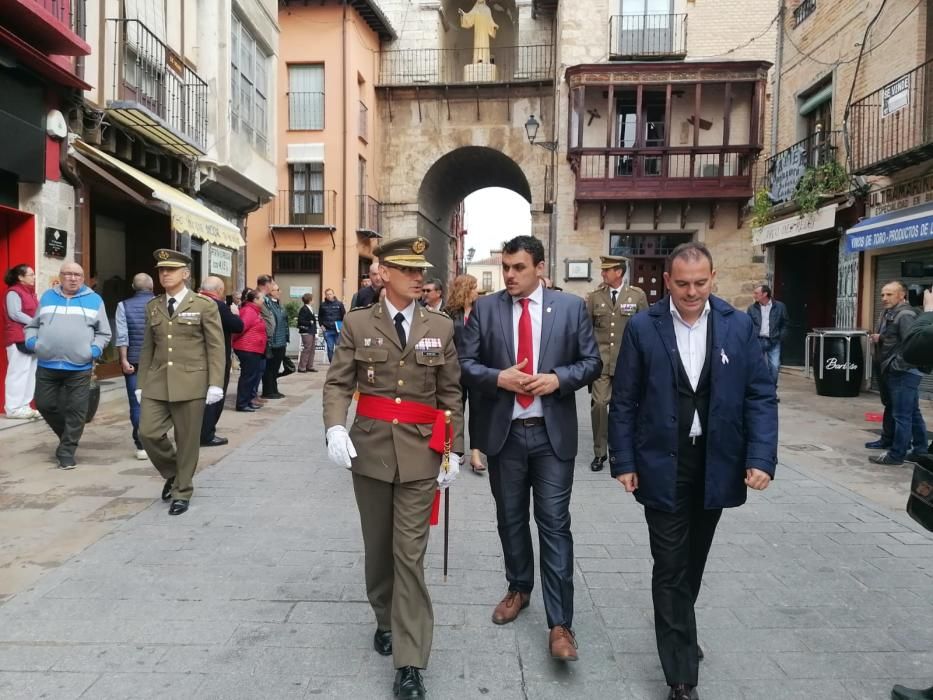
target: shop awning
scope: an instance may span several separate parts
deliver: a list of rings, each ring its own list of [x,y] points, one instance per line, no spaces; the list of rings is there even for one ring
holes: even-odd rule
[[[234,249],[239,249],[245,245],[238,227],[187,195],[123,162],[81,141],[74,141],[74,148],[102,164],[117,170],[151,192],[151,197],[168,205],[171,215],[172,230],[178,233],[186,233],[195,238],[212,243]]]
[[[908,244],[929,240],[933,240],[933,203],[926,204],[880,215],[863,220],[848,230],[845,239],[845,248],[849,253]]]

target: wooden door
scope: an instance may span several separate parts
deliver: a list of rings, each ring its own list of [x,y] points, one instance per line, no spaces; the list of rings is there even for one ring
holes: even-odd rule
[[[664,295],[663,272],[664,258],[634,258],[633,273],[630,279],[630,284],[643,290],[646,294],[649,305],[659,301]]]

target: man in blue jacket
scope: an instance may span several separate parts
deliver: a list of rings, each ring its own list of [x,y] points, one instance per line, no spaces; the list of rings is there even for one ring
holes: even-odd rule
[[[38,312],[25,329],[26,346],[37,355],[37,366],[35,399],[38,410],[61,441],[55,453],[59,469],[75,469],[75,453],[84,428],[89,399],[93,361],[101,356],[111,337],[111,330],[102,298],[84,284],[84,272],[80,265],[67,261],[59,268],[60,285],[45,292],[41,297]]]
[[[609,440],[611,474],[644,506],[654,564],[652,586],[657,646],[672,700],[692,700],[697,697],[699,650],[694,609],[706,560],[722,509],[744,504],[748,488],[766,489],[775,472],[778,425],[775,389],[760,349],[757,333],[749,317],[710,293],[716,276],[710,252],[701,242],[678,245],[668,258],[664,278],[669,296],[629,321],[618,360],[625,372],[616,372],[610,407]]]

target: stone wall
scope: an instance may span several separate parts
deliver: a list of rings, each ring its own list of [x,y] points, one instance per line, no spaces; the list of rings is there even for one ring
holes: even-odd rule
[[[68,235],[66,261],[75,261],[85,266],[85,272],[89,273],[87,264],[75,258],[75,193],[71,184],[63,181],[46,181],[43,185],[22,183],[19,187],[19,209],[35,216],[36,263],[35,267],[37,292],[40,295],[51,286],[51,282],[57,279],[62,260],[44,255],[45,235],[46,226],[65,230]]]

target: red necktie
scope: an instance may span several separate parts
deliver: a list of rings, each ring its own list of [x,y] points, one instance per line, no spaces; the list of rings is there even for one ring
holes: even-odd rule
[[[532,375],[534,368],[534,360],[531,317],[529,309],[530,298],[525,298],[520,300],[522,307],[518,328],[518,351],[517,356],[519,364],[522,360],[527,359],[527,363],[522,370],[525,374]],[[527,408],[534,400],[533,396],[525,394],[517,394],[516,399],[520,406]]]

